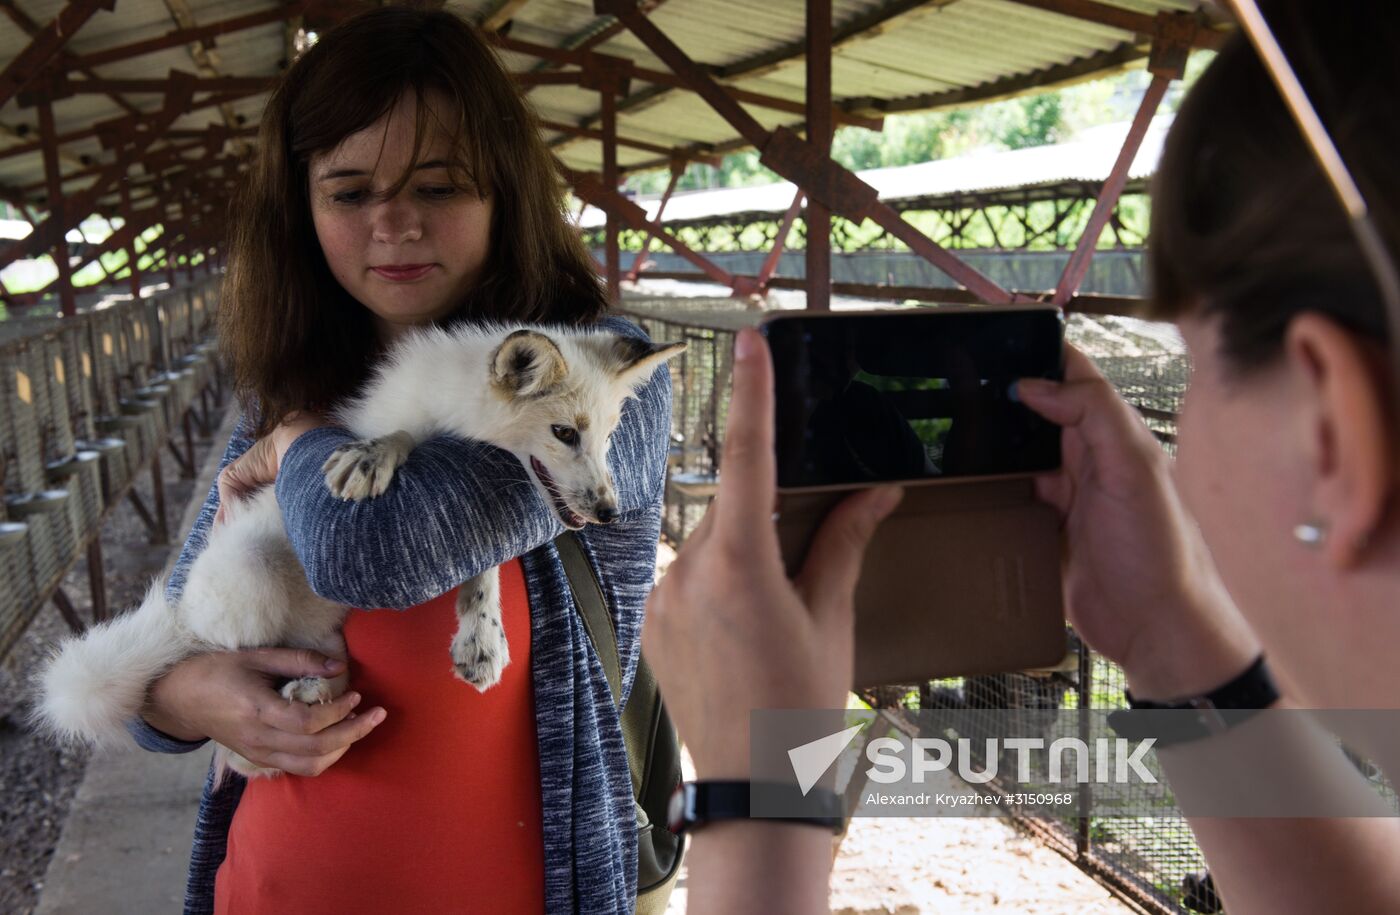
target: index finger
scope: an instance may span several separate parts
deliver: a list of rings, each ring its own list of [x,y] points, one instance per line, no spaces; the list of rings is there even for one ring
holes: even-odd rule
[[[749,538],[771,520],[776,478],[775,458],[773,453],[774,425],[773,369],[766,339],[754,328],[744,328],[736,335],[732,387],[719,477],[717,498],[711,510],[717,511],[716,532],[727,537]]]
[[[358,694],[353,691],[347,692],[328,703],[308,704],[283,698],[279,695],[263,707],[259,716],[264,723],[278,731],[298,735],[316,734],[345,719],[355,707],[359,700]]]

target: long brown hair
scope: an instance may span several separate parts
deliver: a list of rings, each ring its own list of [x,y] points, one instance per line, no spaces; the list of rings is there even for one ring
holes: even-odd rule
[[[1197,310],[1221,316],[1222,356],[1238,375],[1275,361],[1292,318],[1303,311],[1320,312],[1379,347],[1388,339],[1383,300],[1342,209],[1273,84],[1244,35],[1236,33],[1199,80],[1178,112],[1154,180],[1152,226],[1148,253],[1155,315],[1168,320]],[[1400,24],[1395,4],[1329,4],[1298,0],[1262,3],[1265,16],[1366,197],[1391,252],[1400,252],[1400,171],[1393,162],[1400,145],[1400,123],[1393,106],[1400,91],[1400,60],[1391,47]]]
[[[325,410],[361,386],[380,347],[370,312],[345,292],[332,275],[317,241],[308,196],[308,163],[314,155],[334,149],[346,137],[376,123],[409,91],[418,99],[413,162],[418,160],[430,126],[429,90],[444,95],[457,122],[444,124],[464,173],[458,182],[494,198],[490,250],[480,281],[443,323],[478,320],[574,324],[594,321],[608,310],[591,258],[564,213],[561,185],[532,113],[497,58],[471,26],[447,12],[386,6],[360,15],[327,32],[290,67],[272,93],[262,119],[255,160],[230,210],[230,254],[220,309],[220,340],[245,409],[257,406],[256,435],[266,434],[294,410]],[[405,173],[391,192],[397,192],[409,176]]]

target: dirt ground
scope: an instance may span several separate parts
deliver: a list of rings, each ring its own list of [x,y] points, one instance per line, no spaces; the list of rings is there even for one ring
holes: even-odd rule
[[[71,632],[52,604],[44,606],[0,665],[0,914],[29,915],[37,903],[45,873],[87,761],[88,751],[58,748],[27,729],[24,723],[32,692],[28,680],[57,643]],[[109,516],[102,529],[103,559],[109,607],[115,611],[138,603],[153,576],[160,573],[169,554],[183,544],[183,532],[174,531],[193,492],[193,481],[179,477],[179,469],[167,451],[162,456],[167,521],[172,531],[170,544],[151,545],[146,527],[128,502],[119,505]],[[82,560],[65,576],[61,587],[71,598],[81,618],[90,621],[92,613],[86,559]],[[149,469],[140,474],[135,488],[148,508],[154,510]],[[195,467],[202,465],[210,449],[226,443],[195,439]],[[216,415],[210,421],[216,429],[220,420]]]

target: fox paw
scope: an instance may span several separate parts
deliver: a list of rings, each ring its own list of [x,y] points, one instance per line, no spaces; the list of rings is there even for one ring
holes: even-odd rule
[[[464,620],[454,638],[451,649],[456,676],[483,692],[500,681],[503,671],[510,661],[508,645],[499,621],[486,617],[479,617],[474,621]]]
[[[413,443],[403,432],[380,438],[353,442],[337,448],[321,467],[328,490],[339,499],[357,501],[381,495],[388,487],[397,469],[407,457]]]
[[[330,681],[320,677],[304,677],[291,680],[283,686],[281,693],[284,698],[309,704],[323,704],[332,701],[335,697]]]

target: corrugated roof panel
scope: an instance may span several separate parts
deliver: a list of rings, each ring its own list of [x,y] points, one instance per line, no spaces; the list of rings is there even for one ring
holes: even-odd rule
[[[997,87],[999,81],[1085,61],[1113,66],[1146,50],[1127,32],[1005,0],[929,1],[842,42],[834,50],[833,89],[836,99],[873,99],[899,110],[951,89]],[[805,68],[801,52],[805,23],[805,0],[667,0],[650,13],[652,20],[695,61],[741,72],[731,84],[800,104],[805,93]],[[652,97],[643,104],[626,101],[618,121],[623,136],[666,148],[735,145],[737,132],[695,94],[634,81],[630,91]],[[85,54],[167,34],[177,26],[163,0],[122,0],[115,13],[97,12],[67,46],[71,52]],[[576,43],[611,21],[593,14],[592,0],[531,0],[516,11],[511,37],[555,47]],[[219,73],[232,76],[275,75],[283,66],[285,23],[277,22],[220,36],[213,51]],[[540,86],[527,95],[547,119],[597,125],[598,93],[573,86]],[[106,78],[160,78],[172,69],[198,72],[187,47],[180,46],[102,66],[96,72]],[[116,102],[105,95],[85,94],[55,103],[60,134],[125,115]],[[191,0],[195,22],[205,25],[279,7],[272,2]],[[833,22],[838,34],[848,23],[873,21],[893,0],[833,0]],[[0,157],[0,183],[28,187],[43,179],[38,155]],[[623,55],[650,69],[668,69],[625,30],[596,46],[600,52]],[[573,167],[595,170],[600,166],[601,144],[574,140],[555,149]],[[1098,0],[1141,13],[1199,9],[1201,0]],[[747,110],[767,128],[801,123],[803,114],[746,104]],[[67,0],[24,0],[24,8],[39,25],[47,24]],[[0,59],[13,58],[29,41],[18,28],[0,30]],[[495,6],[495,0],[452,0],[448,8],[468,18],[477,19]],[[178,120],[180,130],[223,122],[218,109],[202,109]],[[0,114],[0,123],[33,126],[34,114],[11,101]],[[232,109],[255,127],[265,95],[234,102]],[[618,154],[623,167],[665,158],[660,153],[623,147]],[[508,69],[519,73],[543,66],[532,56],[507,52],[502,55]],[[159,96],[132,93],[128,99],[148,111],[159,105]],[[98,152],[93,140],[64,148],[89,156]],[[0,151],[19,142],[0,136]],[[1103,55],[1122,49],[1129,51],[1110,59]]]

